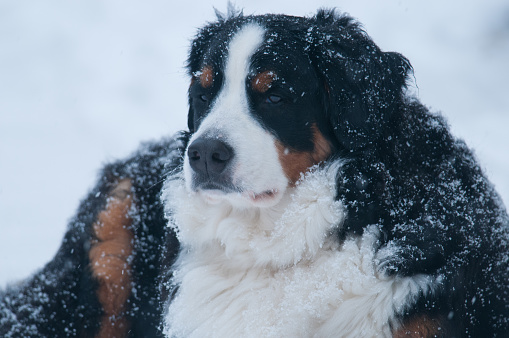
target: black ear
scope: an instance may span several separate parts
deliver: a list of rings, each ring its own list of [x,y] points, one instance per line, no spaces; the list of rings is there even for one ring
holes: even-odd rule
[[[193,40],[190,47],[186,68],[191,79],[190,90],[193,83],[198,80],[196,74],[202,69],[205,57],[209,51],[211,41],[225,25],[224,18],[219,18],[218,22],[211,23],[200,29]],[[188,95],[189,99],[188,100],[189,107],[188,116],[188,127],[190,132],[194,133],[195,129],[193,105],[192,104],[192,99],[190,95]],[[229,16],[231,11],[233,11],[229,3]],[[236,15],[242,15],[240,12]]]
[[[195,132],[194,123],[194,111],[193,111],[191,99],[189,99],[189,106],[188,115],[188,119],[187,123],[189,131],[191,134]]]
[[[322,10],[313,18],[312,27],[308,32],[308,41],[312,41],[310,49],[311,53],[310,57],[326,89],[326,111],[327,117],[332,124],[336,138],[346,149],[357,150],[375,142],[381,137],[393,111],[398,108],[411,66],[406,58],[396,53],[385,53],[380,50],[353,19],[344,15],[339,15],[332,11],[326,11]]]

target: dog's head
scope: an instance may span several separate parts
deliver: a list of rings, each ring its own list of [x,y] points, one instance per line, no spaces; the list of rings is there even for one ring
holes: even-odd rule
[[[401,97],[410,65],[400,54],[382,52],[350,17],[323,10],[313,17],[305,18],[276,15],[251,16],[233,15],[223,17],[201,30],[192,44],[187,67],[192,78],[189,93],[189,107],[188,125],[192,134],[185,157],[184,170],[187,188],[213,198],[226,198],[241,205],[269,206],[277,203],[288,187],[292,186],[308,168],[339,152],[354,153],[378,141]]]

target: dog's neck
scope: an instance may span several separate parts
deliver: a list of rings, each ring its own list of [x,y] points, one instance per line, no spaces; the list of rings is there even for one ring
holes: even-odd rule
[[[416,295],[429,290],[432,282],[423,276],[396,278],[381,276],[377,273],[374,262],[374,248],[379,234],[376,226],[368,227],[362,236],[348,238],[341,244],[333,233],[342,226],[345,215],[343,204],[336,200],[336,177],[339,165],[311,169],[295,187],[289,189],[277,205],[270,208],[236,208],[226,201],[210,204],[198,194],[187,192],[182,181],[176,180],[168,181],[163,192],[167,214],[181,241],[182,247],[179,257],[173,268],[173,284],[178,287],[178,292],[168,305],[165,321],[165,333],[170,337],[235,336],[267,336],[281,337],[304,336],[335,336],[340,331],[346,337],[373,336],[391,336],[391,330],[398,325],[394,319]]]
[[[295,187],[288,188],[280,202],[273,207],[261,208],[257,207],[247,208],[239,208],[224,200],[211,203],[198,193],[188,192],[181,180],[171,180],[166,183],[163,195],[165,201],[166,211],[183,247],[187,253],[198,256],[203,253],[207,259],[220,259],[222,264],[240,268],[263,267],[279,269],[294,265],[303,260],[312,259],[316,253],[329,243],[327,236],[340,227],[345,217],[343,204],[335,199],[336,193],[335,182],[339,164],[324,168],[315,167],[305,174]]]

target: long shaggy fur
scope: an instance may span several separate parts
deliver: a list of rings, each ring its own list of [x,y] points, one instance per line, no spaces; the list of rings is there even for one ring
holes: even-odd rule
[[[184,163],[185,191],[181,184],[167,183],[166,206],[183,245],[174,273],[175,298],[167,304],[166,333],[177,336],[266,335],[293,336],[299,330],[311,336],[401,336],[409,333],[418,336],[506,336],[509,331],[509,220],[504,206],[464,142],[453,138],[444,119],[407,94],[406,82],[411,69],[410,62],[398,53],[381,51],[352,17],[321,9],[314,17],[304,18],[279,15],[245,16],[239,13],[221,17],[201,30],[193,42],[188,63],[189,73],[193,78],[189,92],[189,128],[192,134]],[[327,208],[342,216],[321,227],[324,216],[299,197],[299,190],[313,174],[303,177],[295,187],[292,180],[315,163],[341,163],[338,175],[315,185],[325,187],[334,184],[334,194],[323,192],[314,185],[312,194],[329,200]],[[200,161],[203,142],[223,144],[221,170],[207,169],[213,160]],[[327,238],[316,251],[301,252],[311,238]],[[299,221],[283,222],[289,210],[299,210]],[[248,171],[244,166],[257,168],[263,162],[264,170]],[[281,172],[288,178],[286,187],[281,185]],[[263,237],[256,237],[250,229],[262,230]]]
[[[166,318],[167,336],[188,337],[280,337],[303,336],[329,337],[341,332],[341,337],[353,337],[383,335],[389,336],[396,313],[401,314],[415,298],[432,291],[433,279],[423,275],[402,278],[380,276],[373,264],[375,244],[380,230],[375,226],[370,227],[361,238],[350,238],[339,245],[335,238],[342,227],[345,215],[342,203],[335,199],[335,179],[339,166],[336,162],[332,168],[315,168],[302,179],[287,197],[289,201],[283,201],[274,208],[239,210],[224,202],[209,204],[196,194],[187,192],[180,180],[166,182],[163,192],[168,214],[172,215],[183,252],[175,265],[173,283],[179,288],[177,297],[171,302]]]
[[[509,220],[505,207],[465,143],[453,137],[443,117],[432,112],[405,91],[412,68],[408,60],[398,53],[381,51],[353,18],[329,9],[307,18],[279,15],[246,16],[233,9],[200,30],[191,45],[188,62],[190,77],[188,131],[144,146],[130,157],[104,167],[97,184],[80,205],[54,259],[32,276],[0,292],[0,337],[212,336],[332,336],[507,337],[509,330]]]
[[[159,326],[162,312],[159,279],[168,268],[179,246],[174,236],[168,234],[159,197],[164,177],[180,166],[181,156],[187,137],[184,133],[173,138],[145,144],[129,158],[108,165],[101,171],[99,181],[80,205],[77,214],[70,222],[61,246],[54,258],[44,267],[25,280],[12,285],[0,292],[0,337],[83,337],[108,336],[151,337],[162,336]],[[114,220],[105,211],[116,212],[107,206],[116,203],[118,194],[128,194],[133,201],[133,206],[122,215],[117,214],[117,224],[111,225],[124,227],[128,218],[131,223],[126,230],[132,233],[132,251],[126,261],[130,267],[122,271],[117,271],[118,259],[124,252],[122,247],[113,248],[107,243],[105,248],[96,245],[98,239],[94,226],[103,227],[104,220]],[[101,280],[109,281],[110,294],[99,293]],[[118,191],[119,184],[127,180],[131,185],[127,192]],[[102,258],[100,270],[90,263],[94,256]],[[164,245],[167,257],[164,262],[161,258]],[[121,314],[122,318],[108,317],[114,313]],[[109,258],[105,256],[116,251],[118,255]],[[124,275],[124,280],[115,278],[115,274]],[[109,237],[107,232],[100,237]],[[126,285],[125,278],[131,280]],[[124,302],[122,295],[127,297]]]

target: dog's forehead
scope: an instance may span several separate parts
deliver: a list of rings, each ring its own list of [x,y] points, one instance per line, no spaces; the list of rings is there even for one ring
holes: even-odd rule
[[[225,77],[230,78],[243,74],[247,77],[251,67],[251,59],[253,55],[263,44],[265,37],[266,29],[260,25],[255,23],[249,23],[240,28],[235,34],[228,45],[227,54],[225,61]]]
[[[232,52],[240,52],[239,48],[249,49],[252,55],[253,48],[260,47],[261,42],[265,39],[265,33],[266,29],[259,23],[252,21],[243,21],[232,23],[223,23],[219,26],[218,30],[213,33],[202,32],[193,43],[194,46],[198,44],[203,38],[206,42],[202,49],[200,64],[200,69],[207,65],[215,69],[224,68],[228,59]]]
[[[206,49],[202,55],[200,66],[193,74],[205,88],[212,86],[213,80],[224,77],[229,70],[238,74],[242,73],[249,82],[262,92],[267,88],[267,83],[277,79],[284,83],[287,79],[294,82],[304,78],[315,77],[307,51],[305,32],[299,35],[295,28],[289,33],[282,24],[272,25],[254,20],[249,20],[233,25],[224,25],[223,29],[211,38]],[[258,88],[255,84],[261,84]]]

